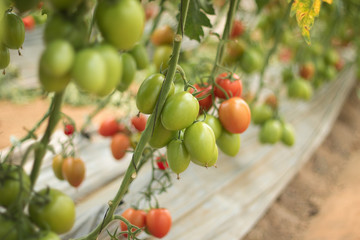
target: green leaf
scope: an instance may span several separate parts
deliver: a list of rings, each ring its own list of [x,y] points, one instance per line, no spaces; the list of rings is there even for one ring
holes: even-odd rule
[[[204,36],[204,34],[203,27],[207,27],[211,28],[213,26],[212,25],[209,19],[205,13],[209,14],[211,15],[215,13],[215,12],[211,5],[209,0],[191,0],[190,2],[188,14],[186,21],[185,28],[185,35],[189,37],[191,39],[196,40],[200,42],[200,38]]]

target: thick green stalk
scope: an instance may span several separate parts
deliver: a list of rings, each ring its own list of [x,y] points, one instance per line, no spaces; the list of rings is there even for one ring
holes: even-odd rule
[[[62,103],[63,93],[64,92],[59,92],[61,93],[56,93],[52,101],[50,112],[50,115],[47,127],[45,133],[40,141],[40,145],[36,148],[35,153],[35,158],[30,177],[32,187],[34,186],[39,173],[43,158],[46,152],[50,139],[51,135],[60,119],[60,112]]]
[[[166,98],[170,89],[171,84],[175,75],[180,52],[181,45],[183,32],[183,28],[185,24],[190,0],[182,0],[181,4],[181,8],[182,12],[176,35],[174,41],[173,50],[171,58],[169,63],[169,67],[160,93],[155,110],[148,119],[148,123],[140,138],[139,142],[136,147],[130,163],[124,177],[120,187],[116,195],[113,200],[109,202],[109,208],[107,214],[102,223],[97,226],[93,231],[86,236],[78,239],[79,240],[95,240],[102,230],[102,228],[109,224],[113,219],[113,215],[117,207],[124,196],[133,180],[137,177],[136,176],[142,154],[147,143],[150,139],[153,129],[153,127],[160,116],[161,111],[165,103]]]

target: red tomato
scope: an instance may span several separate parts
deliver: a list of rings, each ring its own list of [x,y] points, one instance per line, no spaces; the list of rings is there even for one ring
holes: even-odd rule
[[[144,228],[146,224],[146,212],[142,210],[138,210],[131,208],[129,208],[123,212],[122,217],[123,217],[128,220],[131,224],[136,226],[140,228]],[[128,229],[126,224],[122,221],[120,221],[120,225],[121,231],[127,231]],[[122,234],[126,237],[127,237],[128,234]],[[132,231],[133,233],[135,230],[135,228],[133,228]]]
[[[251,121],[251,113],[248,104],[242,99],[238,97],[233,97],[221,103],[219,110],[219,117],[220,121],[225,129],[231,133],[241,133],[245,131],[248,127]]]
[[[156,163],[159,169],[164,170],[168,168],[169,166],[166,160],[166,159],[165,155],[160,156],[162,157],[157,157],[156,159]]]
[[[35,21],[33,16],[29,15],[30,16],[27,16],[23,18],[22,19],[23,22],[26,30],[32,30],[35,26]]]
[[[154,236],[158,238],[161,238],[165,236],[170,230],[172,222],[172,219],[170,213],[167,209],[161,208],[157,209],[152,209],[147,213],[146,218],[146,227],[149,233]]]
[[[122,133],[118,133],[113,136],[111,144],[111,150],[114,158],[118,160],[119,160],[125,156],[126,152],[127,149],[130,148],[130,139],[126,134]]]
[[[194,86],[197,90],[198,92],[202,92],[198,94],[195,96],[198,100],[199,102],[200,109],[199,107],[199,113],[201,113],[204,111],[206,112],[212,107],[213,103],[211,93],[211,85],[205,84],[207,85],[201,86],[198,85],[200,84],[194,84]],[[190,88],[190,93],[194,93],[194,89]],[[204,96],[208,96],[204,98],[203,98]],[[200,97],[201,100],[199,100]],[[201,99],[202,98],[204,99]]]
[[[66,124],[64,128],[64,134],[68,136],[72,135],[74,131],[74,126],[71,124]]]
[[[132,117],[131,122],[134,127],[140,132],[142,132],[145,128],[147,120],[146,116],[142,114],[138,115],[140,116],[136,116]]]
[[[110,117],[106,119],[100,124],[100,126],[98,130],[99,134],[105,137],[112,136],[118,132],[119,130],[119,125],[116,118],[114,117]]]
[[[240,20],[234,20],[233,22],[232,31],[231,29],[230,39],[233,39],[237,37],[242,35],[243,34],[245,30],[245,26],[243,24]]]
[[[216,83],[214,91],[215,96],[216,96],[222,99],[227,99],[226,95],[227,94],[229,98],[234,97],[241,97],[242,91],[242,82],[239,77],[238,75],[234,74],[230,77],[231,75],[225,72],[221,74],[216,78]],[[223,91],[227,93],[225,94]]]
[[[83,161],[79,158],[68,157],[63,161],[62,166],[62,173],[64,178],[68,181],[70,185],[74,187],[78,187],[83,181],[85,177],[85,165]]]

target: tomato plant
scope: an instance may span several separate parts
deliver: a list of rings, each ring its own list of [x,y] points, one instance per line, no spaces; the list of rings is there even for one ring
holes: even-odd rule
[[[112,153],[113,157],[117,160],[119,160],[125,156],[126,152],[130,146],[130,140],[128,136],[126,134],[122,133],[117,133],[112,137],[111,148]]]
[[[221,103],[219,110],[219,118],[221,123],[225,129],[231,133],[241,133],[245,131],[248,127],[250,123],[251,119],[251,113],[248,105],[245,101],[238,97],[233,97]]]
[[[167,209],[161,208],[157,208],[159,209],[152,209],[147,213],[146,218],[146,228],[149,233],[155,237],[160,238],[162,238],[167,235],[167,234],[170,230],[172,223],[172,219],[170,213]]]
[[[131,118],[131,122],[132,124],[135,128],[136,129],[140,132],[142,132],[145,128],[147,120],[147,118],[144,114],[140,114],[137,116],[135,116]]]
[[[29,204],[29,212],[31,220],[36,224],[42,229],[47,230],[49,229],[54,232],[60,234],[64,233],[70,230],[74,224],[75,220],[75,205],[72,199],[60,191],[52,188],[48,189],[44,189],[39,192],[31,200]]]
[[[214,89],[215,96],[219,98],[224,99],[234,97],[241,97],[242,91],[242,82],[237,74],[229,74],[225,72],[225,73],[220,74],[216,79],[216,85]]]
[[[64,178],[68,181],[71,186],[75,187],[79,187],[80,185],[83,181],[85,177],[86,167],[85,169],[85,164],[83,160],[79,158],[70,157],[66,157],[68,158],[65,158],[62,164],[62,174]]]
[[[129,208],[123,212],[122,215],[124,218],[128,220],[131,224],[140,228],[144,228],[146,224],[146,212],[142,210],[138,210],[131,208]],[[122,221],[120,221],[120,225],[121,231],[127,231],[128,229],[127,225]],[[135,230],[135,228],[134,228],[130,231],[134,232]],[[127,237],[127,234],[122,234],[126,237]]]
[[[138,1],[128,0],[120,0],[112,1],[106,0],[98,3],[96,14],[95,18],[98,26],[105,40],[116,47],[117,49],[124,50],[128,50],[132,48],[140,39],[142,35],[144,27],[145,21],[145,14],[143,9],[141,5]]]

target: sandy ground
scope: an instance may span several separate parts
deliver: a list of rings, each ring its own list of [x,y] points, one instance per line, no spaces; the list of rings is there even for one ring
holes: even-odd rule
[[[243,239],[248,240],[352,240],[360,240],[360,192],[360,102],[354,90],[345,104],[341,113],[328,137],[308,162],[274,203],[264,216],[248,235]],[[48,102],[41,100],[36,100],[28,104],[20,105],[0,101],[0,108],[3,112],[0,116],[0,149],[10,145],[10,135],[15,136],[19,138],[38,121],[47,110]],[[62,111],[72,116],[80,127],[84,121],[84,116],[91,111],[93,107],[76,108],[65,106]],[[93,120],[98,123],[107,115],[113,115],[112,110],[106,110]],[[41,132],[46,128],[44,123],[37,132]],[[58,127],[62,127],[61,122]]]
[[[360,134],[360,102],[354,90],[346,102],[332,130],[326,139],[316,152],[269,209],[265,215],[244,239],[249,240],[360,240]]]

